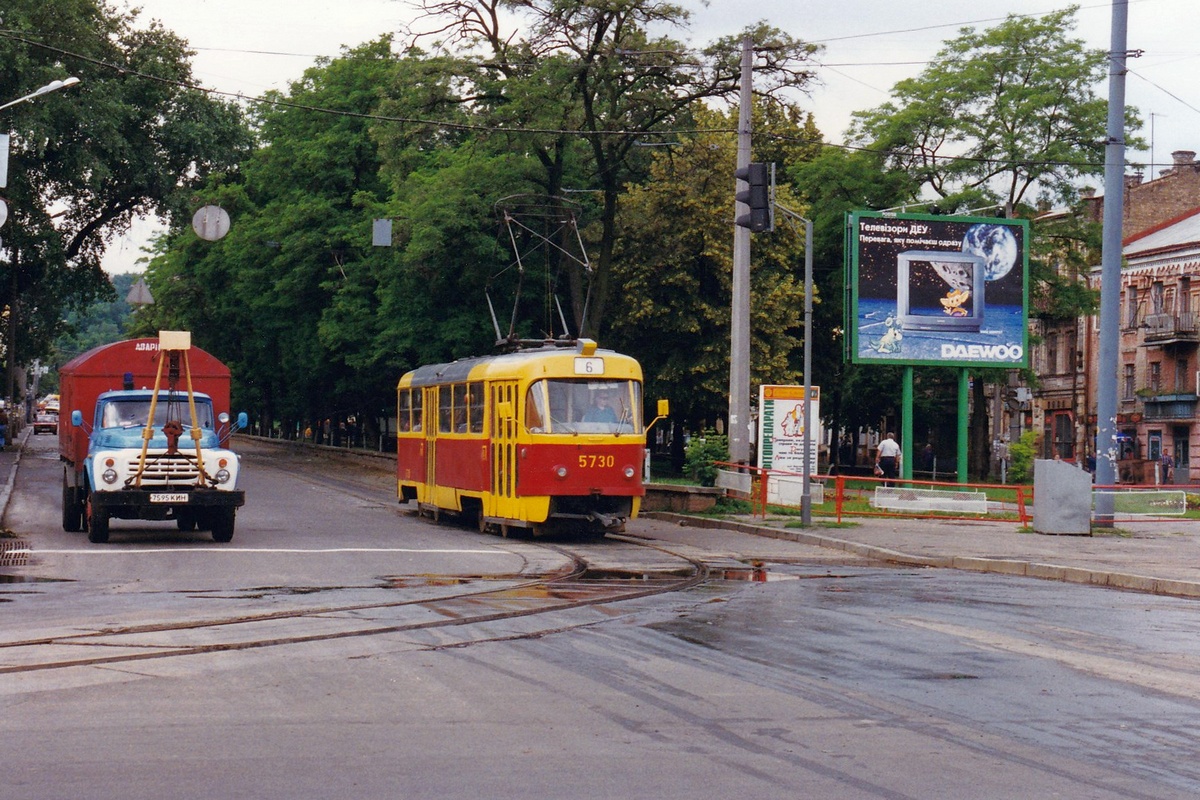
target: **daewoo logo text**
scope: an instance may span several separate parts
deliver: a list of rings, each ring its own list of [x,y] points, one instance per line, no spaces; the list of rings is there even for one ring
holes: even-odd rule
[[[941,344],[941,356],[945,359],[957,359],[1004,361],[1020,361],[1023,356],[1023,347],[1017,344],[983,345],[974,344],[970,345],[954,344]]]

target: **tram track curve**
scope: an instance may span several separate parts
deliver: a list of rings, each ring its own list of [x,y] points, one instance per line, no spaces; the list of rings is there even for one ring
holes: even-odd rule
[[[474,626],[610,604],[684,590],[705,581],[708,573],[700,563],[679,555],[682,574],[621,577],[611,569],[592,575],[584,559],[557,545],[542,545],[570,555],[575,567],[563,574],[423,598],[398,599],[390,602],[335,604],[276,612],[121,627],[0,643],[0,674],[105,665],[330,641],[340,639]],[[557,624],[499,638],[490,634],[430,647],[462,646],[500,639],[531,638],[578,626]],[[283,632],[245,637],[246,631],[269,622],[272,631],[319,620],[324,628],[335,618],[343,621],[332,630]],[[393,616],[396,620],[385,624],[362,624],[362,614],[370,611],[370,619]],[[170,644],[179,635],[207,639],[196,643]]]

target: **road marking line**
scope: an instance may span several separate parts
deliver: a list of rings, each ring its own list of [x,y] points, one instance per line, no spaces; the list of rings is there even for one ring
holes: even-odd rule
[[[491,550],[437,549],[395,548],[318,548],[310,549],[288,548],[242,548],[227,545],[198,547],[117,548],[108,544],[102,548],[88,549],[31,549],[24,551],[9,551],[15,553],[26,553],[32,555],[56,554],[85,555],[122,555],[126,554],[212,552],[235,553],[302,554],[351,553],[402,553],[425,554],[475,554],[513,556],[513,553]]]
[[[1147,663],[1129,662],[1118,658],[1071,650],[1048,643],[1041,643],[986,630],[974,629],[952,624],[912,618],[900,618],[901,623],[955,637],[980,647],[1024,656],[1051,660],[1070,668],[1102,678],[1125,683],[1178,696],[1194,699],[1198,697],[1195,673],[1162,667]]]

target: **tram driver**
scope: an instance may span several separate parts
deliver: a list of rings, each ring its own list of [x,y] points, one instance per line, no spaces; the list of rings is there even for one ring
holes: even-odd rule
[[[584,414],[582,421],[588,423],[618,423],[618,416],[613,407],[612,398],[608,390],[601,390],[596,392],[593,404]]]

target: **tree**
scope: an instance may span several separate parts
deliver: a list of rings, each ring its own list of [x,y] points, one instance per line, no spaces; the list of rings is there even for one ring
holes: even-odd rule
[[[367,314],[360,328],[347,325],[345,309],[371,289],[369,271],[358,266],[371,258],[370,219],[363,206],[385,201],[389,189],[380,174],[381,163],[368,116],[379,102],[379,87],[389,84],[396,63],[386,38],[349,50],[344,57],[313,67],[291,86],[288,97],[273,93],[256,113],[261,144],[243,163],[238,175],[214,178],[197,194],[226,209],[234,222],[228,235],[218,242],[203,242],[186,229],[173,236],[148,267],[147,277],[157,301],[141,321],[146,328],[184,326],[196,333],[196,342],[231,365],[236,401],[253,410],[262,427],[292,431],[309,421],[352,414],[366,421],[382,414],[380,398],[394,390],[396,362],[373,372],[370,354],[376,317]]]
[[[732,260],[731,223],[734,212],[729,178],[733,171],[736,140],[731,134],[703,133],[683,138],[678,145],[654,157],[646,183],[631,188],[623,199],[613,277],[625,290],[621,303],[613,303],[607,343],[638,358],[646,375],[646,397],[670,397],[673,418],[689,422],[695,430],[713,423],[727,411]],[[751,294],[751,376],[754,383],[795,383],[800,375],[801,314],[803,307],[803,238],[782,230],[755,238]],[[715,130],[729,126],[728,116],[698,108],[695,116],[702,129]]]
[[[1076,197],[1075,183],[1082,177],[1099,175],[1103,171],[1107,102],[1094,92],[1105,76],[1106,53],[1087,49],[1081,40],[1070,37],[1077,5],[1038,18],[1010,16],[999,25],[981,32],[964,27],[917,78],[902,81],[893,88],[893,100],[873,110],[856,114],[850,140],[882,156],[889,168],[908,172],[922,189],[933,192],[941,209],[951,212],[996,202],[1009,217],[1027,214],[1032,201],[1070,201]],[[972,473],[983,477],[989,473],[990,449],[984,383],[1002,380],[1007,372],[997,369],[974,370],[971,434]],[[1135,110],[1127,112],[1127,126],[1134,130],[1140,125]]]
[[[612,272],[620,195],[626,183],[641,181],[648,163],[643,146],[678,128],[690,128],[690,114],[696,100],[737,96],[741,36],[721,40],[692,56],[677,39],[650,36],[648,30],[687,24],[687,12],[678,6],[653,0],[596,0],[566,4],[552,0],[424,0],[426,31],[416,38],[443,37],[443,44],[459,56],[460,79],[467,85],[459,104],[472,103],[475,124],[492,127],[496,135],[534,157],[544,172],[538,179],[547,198],[559,197],[567,187],[597,190],[595,229],[589,242],[597,249],[590,295],[583,271],[569,266],[572,308],[579,333],[594,336],[607,322],[608,300],[614,287]],[[787,87],[802,88],[813,78],[807,63],[818,48],[761,25],[747,31],[758,49],[758,91],[768,95]],[[509,20],[525,26],[519,31],[504,30]]]
[[[924,187],[951,202],[940,205],[954,211],[958,196],[991,197],[1012,216],[1021,203],[1033,204],[1032,192],[1047,200],[1073,201],[1078,179],[1103,172],[1107,101],[1095,93],[1105,76],[1107,57],[1104,51],[1087,49],[1082,40],[1069,37],[1078,5],[1039,18],[1010,15],[1003,23],[981,32],[968,27],[946,44],[918,77],[898,82],[892,90],[894,99],[876,109],[857,113],[850,134],[852,143],[864,146],[884,156],[889,167],[906,171]],[[1127,114],[1128,128],[1140,126],[1135,110]]]
[[[52,4],[27,0],[12,0],[5,6],[0,44],[0,93],[15,98],[51,81],[73,74],[83,79],[79,86],[5,110],[5,124],[13,131],[7,198],[12,216],[3,239],[7,258],[0,267],[0,298],[10,310],[15,306],[20,334],[10,355],[17,363],[48,352],[66,310],[83,308],[96,297],[113,297],[99,261],[110,238],[125,231],[134,217],[157,213],[178,223],[188,204],[188,191],[213,172],[232,168],[246,151],[251,139],[237,108],[192,88],[186,43],[157,24],[135,30],[135,14],[117,11],[102,0]]]

